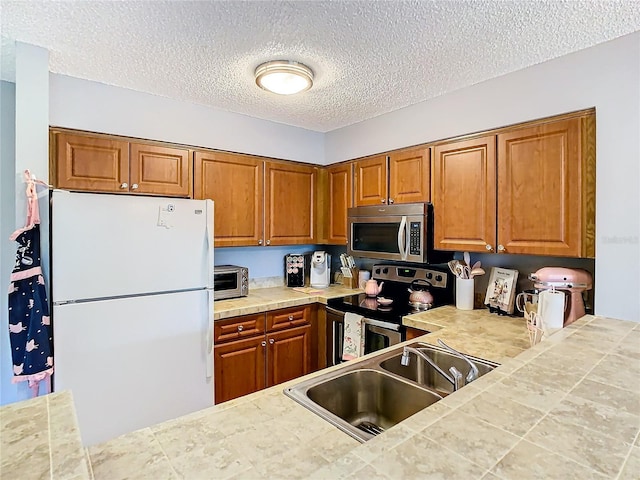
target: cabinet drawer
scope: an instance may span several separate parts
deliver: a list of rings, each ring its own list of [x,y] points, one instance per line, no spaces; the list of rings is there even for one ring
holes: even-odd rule
[[[249,315],[221,320],[214,322],[214,344],[249,337],[256,335],[263,335],[265,331],[265,315],[263,313],[259,314]]]
[[[311,306],[305,306],[303,307],[296,307],[269,312],[267,312],[267,331],[270,332],[292,327],[305,325],[310,322],[310,318]]]

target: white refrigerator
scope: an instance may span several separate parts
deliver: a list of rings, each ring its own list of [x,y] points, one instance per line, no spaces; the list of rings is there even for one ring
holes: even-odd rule
[[[125,433],[170,419],[213,405],[212,351],[213,329],[213,201],[123,195],[75,193],[54,189],[51,206],[51,292],[54,339],[54,391],[72,390],[83,444],[91,446]]]

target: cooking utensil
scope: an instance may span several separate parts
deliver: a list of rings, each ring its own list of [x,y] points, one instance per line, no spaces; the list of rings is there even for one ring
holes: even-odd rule
[[[466,265],[466,266],[470,267],[470,256],[469,252],[464,252],[463,255],[464,261]]]
[[[472,278],[475,276],[479,275],[483,275],[485,274],[485,270],[483,268],[479,267],[474,267],[470,272],[470,277],[468,278]],[[477,262],[475,263],[480,263],[478,262]]]
[[[481,264],[481,262],[480,261],[476,261],[472,267],[471,268],[472,270],[478,268],[480,268]]]

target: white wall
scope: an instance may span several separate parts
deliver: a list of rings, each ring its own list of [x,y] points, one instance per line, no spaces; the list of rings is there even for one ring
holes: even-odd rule
[[[596,107],[597,178],[596,197],[596,288],[595,306],[597,314],[640,322],[640,31],[618,39],[473,86],[357,124],[327,133],[325,139],[327,164],[392,149],[455,136],[590,107]]]
[[[48,51],[32,45],[16,42],[16,85],[2,82],[1,127],[0,138],[2,145],[0,152],[2,164],[0,182],[2,187],[0,217],[2,254],[0,258],[2,286],[8,286],[17,244],[7,239],[13,231],[24,226],[26,218],[26,198],[22,172],[27,169],[46,181],[48,176],[49,153],[48,149],[49,95]],[[1,302],[0,331],[1,368],[0,387],[2,404],[29,398],[29,393],[26,382],[11,384],[13,374],[9,343],[6,293]],[[49,212],[48,191],[38,187],[41,222],[41,260],[45,281],[48,288],[49,254]]]
[[[229,151],[320,164],[324,163],[324,134],[234,113],[222,111],[199,105],[63,75],[50,74],[50,124],[54,126],[178,143],[194,146],[214,148]]]

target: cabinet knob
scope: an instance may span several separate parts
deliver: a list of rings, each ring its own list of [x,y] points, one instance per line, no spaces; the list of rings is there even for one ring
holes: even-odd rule
[[[258,245],[262,245],[263,244],[263,240],[261,239],[258,241]]]
[[[267,240],[266,243],[266,245],[270,245],[270,240]]]
[[[242,332],[244,328],[243,325],[238,325],[237,330],[239,331],[237,332]]]
[[[491,245],[487,244],[486,243],[485,247],[487,251],[492,251],[493,249],[493,247]]]
[[[382,198],[384,199],[381,199],[381,203],[384,204],[386,203],[386,199]]]
[[[266,345],[266,341],[262,341],[261,344],[262,347],[265,347]]]
[[[272,337],[270,340],[269,338],[269,344],[273,345],[275,341]]]
[[[139,187],[140,186],[136,183],[134,183],[133,185],[132,183],[131,189],[134,190],[138,189]]]
[[[122,183],[120,186],[120,189],[128,189],[128,183],[124,182],[126,183]]]
[[[505,251],[505,247],[503,245],[499,244],[498,247],[498,252],[503,252]]]
[[[393,202],[395,201],[391,198],[390,198],[388,203],[391,204],[395,203]]]
[[[288,319],[290,320],[288,321],[293,321],[293,315],[289,315]]]

